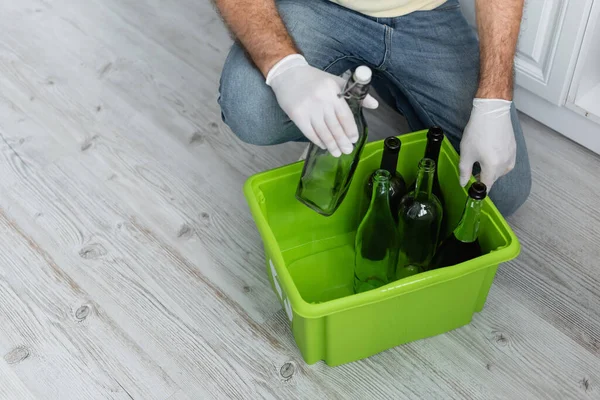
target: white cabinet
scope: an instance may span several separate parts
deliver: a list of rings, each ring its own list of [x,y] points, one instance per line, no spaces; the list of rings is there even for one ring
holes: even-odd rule
[[[600,1],[596,1],[592,9],[581,48],[573,78],[573,83],[570,88],[566,103],[567,107],[599,124],[600,124],[600,17]]]
[[[596,23],[600,17],[600,0],[526,0],[515,62],[515,105],[523,112],[600,154],[600,24]],[[475,28],[475,9],[474,0],[462,0],[463,13],[471,25]]]
[[[584,32],[592,0],[528,0],[525,7],[515,63],[516,73],[516,84],[557,105],[564,104],[570,81],[569,77],[574,69],[575,63]]]

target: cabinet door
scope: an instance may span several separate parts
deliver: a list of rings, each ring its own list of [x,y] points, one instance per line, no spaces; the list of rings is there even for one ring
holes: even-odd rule
[[[515,62],[515,84],[552,103],[560,106],[564,104],[590,11],[592,0],[526,0]],[[475,17],[475,0],[461,0],[464,15],[472,26],[476,28]]]

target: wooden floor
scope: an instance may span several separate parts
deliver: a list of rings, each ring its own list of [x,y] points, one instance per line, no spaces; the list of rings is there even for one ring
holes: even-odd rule
[[[245,146],[222,124],[216,101],[219,75],[231,40],[207,0],[3,0],[0,7],[0,399],[207,399],[211,398],[402,399],[600,399],[600,158],[526,117],[522,118],[532,160],[534,187],[529,202],[509,221],[522,242],[521,257],[500,267],[485,308],[469,325],[447,334],[395,348],[365,360],[335,368],[304,364],[291,336],[286,317],[271,290],[264,269],[262,244],[242,194],[242,183],[251,174],[296,160],[302,149],[298,143],[265,148]],[[373,133],[385,137],[388,125],[403,123],[383,110],[370,115]]]

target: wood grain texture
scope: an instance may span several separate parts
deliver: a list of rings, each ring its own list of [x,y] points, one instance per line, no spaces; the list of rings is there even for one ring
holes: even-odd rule
[[[10,359],[7,361],[4,359],[0,359],[0,398],[3,399],[16,398],[26,400],[32,400],[36,398],[28,389],[26,385],[18,378],[11,368],[9,363],[13,363],[22,360],[24,356],[28,354],[22,347],[18,347],[4,357]]]
[[[132,397],[161,399],[175,391],[161,369],[150,361],[146,355],[139,351],[138,347],[87,295],[78,284],[63,272],[53,258],[4,214],[0,212],[0,241],[12,244],[0,254],[1,274],[0,303],[2,319],[0,330],[1,353],[5,354],[4,359],[38,397],[61,398],[128,398]],[[56,349],[64,349],[69,351],[57,353]]]
[[[241,143],[221,121],[216,101],[219,75],[231,41],[209,1],[113,0],[68,1],[25,0],[1,2],[0,61],[0,244],[0,398],[79,399],[319,398],[476,399],[595,399],[600,397],[600,227],[599,194],[600,160],[594,155],[526,117],[522,117],[533,166],[534,185],[530,201],[509,221],[522,242],[522,256],[500,267],[485,308],[470,325],[443,335],[394,348],[365,360],[331,369],[322,363],[305,366],[294,343],[285,314],[272,293],[264,269],[262,245],[242,194],[243,181],[251,174],[297,160],[303,147],[300,143],[256,148]],[[374,140],[406,129],[406,123],[383,104],[378,111],[367,113]]]

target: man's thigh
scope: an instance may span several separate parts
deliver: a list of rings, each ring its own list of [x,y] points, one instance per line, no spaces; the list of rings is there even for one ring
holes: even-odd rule
[[[277,3],[279,12],[292,38],[311,66],[339,75],[361,64],[377,65],[383,61],[385,50],[385,29],[373,19],[351,11],[325,0],[281,0]],[[223,119],[240,139],[249,143],[261,145],[275,144],[304,139],[303,135],[280,108],[272,91],[265,83],[265,79],[239,44],[234,44],[226,60],[221,77],[219,103],[221,107]]]

